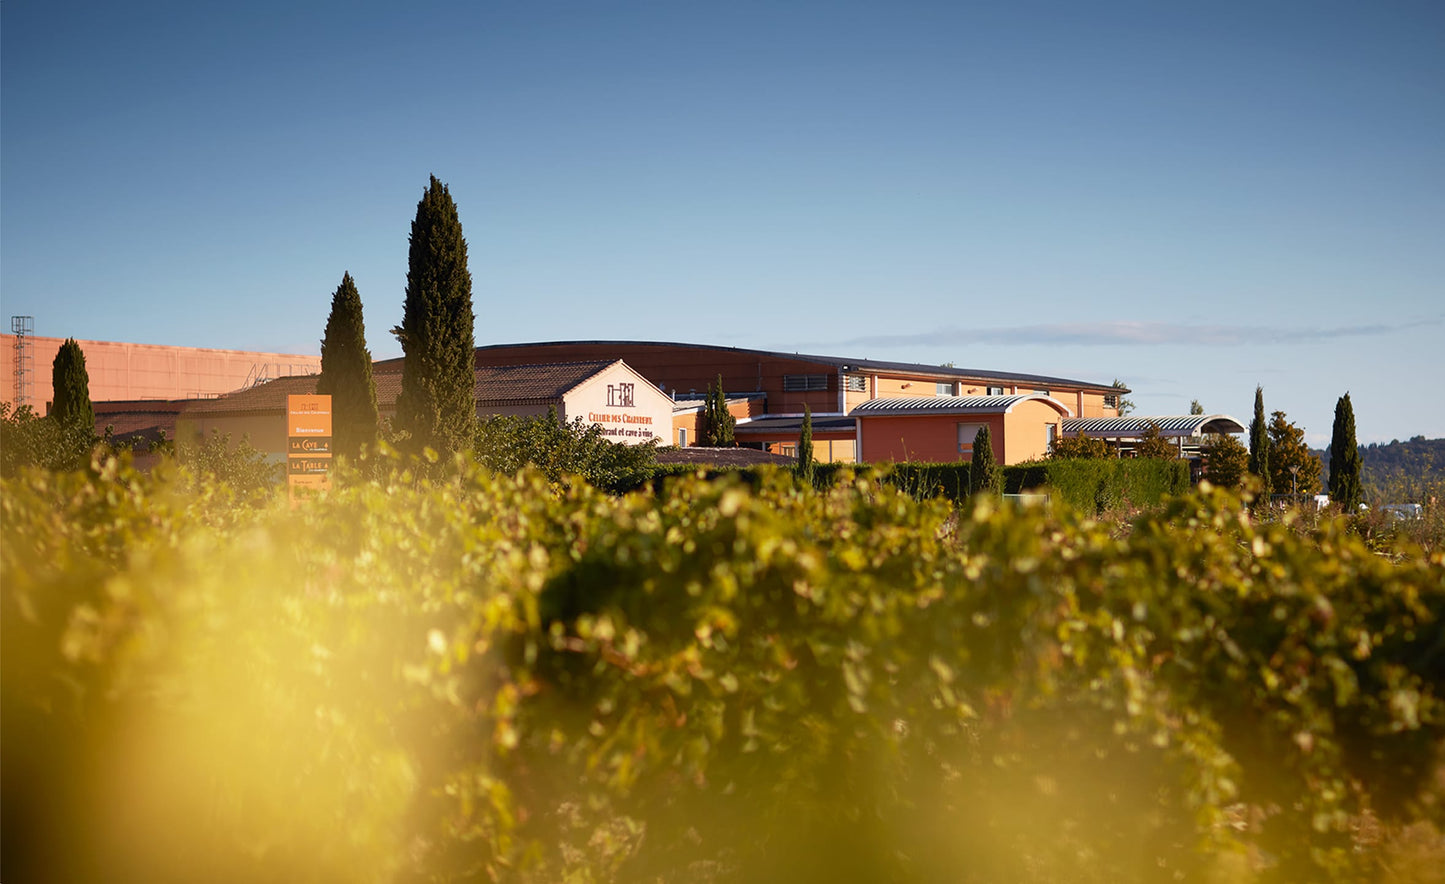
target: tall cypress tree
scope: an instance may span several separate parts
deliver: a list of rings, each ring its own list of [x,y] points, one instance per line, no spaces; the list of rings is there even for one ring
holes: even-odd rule
[[[812,427],[811,408],[805,404],[803,420],[800,429],[800,434],[797,451],[797,474],[811,485],[814,477],[814,453],[812,439]]]
[[[401,390],[397,403],[396,426],[410,433],[409,446],[416,451],[429,446],[444,457],[471,448],[476,424],[474,389],[475,379],[474,317],[466,245],[456,207],[447,187],[432,175],[411,227],[408,274],[402,326],[392,329],[402,344],[405,359]]]
[[[1360,475],[1361,463],[1356,437],[1355,419],[1349,393],[1348,392],[1337,401],[1332,434],[1329,479],[1328,489],[1331,502],[1351,513],[1358,509],[1362,496]]]
[[[1265,416],[1262,387],[1257,385],[1253,416],[1249,429],[1250,438],[1249,449],[1249,472],[1259,478],[1262,485],[1260,495],[1267,498],[1271,491],[1271,483],[1269,463],[1269,447],[1268,424]]]
[[[366,347],[362,303],[352,278],[347,271],[334,294],[321,346],[321,374],[318,380],[317,393],[332,395],[333,429],[333,445],[335,453],[355,457],[364,446],[376,442],[379,416],[376,389],[372,374],[372,358]]]
[[[73,338],[67,338],[53,359],[52,370],[53,400],[51,415],[63,428],[83,430],[87,433],[94,433],[95,418],[88,387],[88,375],[83,351]]]
[[[973,444],[971,460],[969,465],[970,493],[975,494],[983,493],[998,497],[1002,492],[1002,474],[995,457],[991,442],[991,432],[986,424],[977,431]]]
[[[734,432],[736,420],[728,410],[722,379],[720,373],[715,384],[709,384],[708,396],[704,404],[703,412],[702,445],[710,447],[730,447],[736,444]]]

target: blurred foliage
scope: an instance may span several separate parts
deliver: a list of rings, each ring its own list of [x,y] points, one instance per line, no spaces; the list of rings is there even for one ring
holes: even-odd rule
[[[611,496],[584,483],[460,467],[447,481],[419,481],[401,463],[382,481],[352,481],[293,511],[281,499],[238,509],[234,490],[167,462],[147,477],[117,458],[69,474],[28,471],[3,483],[0,600],[3,657],[4,880],[571,881],[1390,881],[1415,868],[1423,882],[1441,866],[1445,557],[1402,546],[1379,555],[1336,520],[1306,532],[1287,520],[1254,524],[1234,496],[1213,489],[1168,501],[1121,532],[1063,505],[1044,510],[916,498],[859,476],[815,493],[784,472],[757,472],[756,481],[675,479],[661,492]]]

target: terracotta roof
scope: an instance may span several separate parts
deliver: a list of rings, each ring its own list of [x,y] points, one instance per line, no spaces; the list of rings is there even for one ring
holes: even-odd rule
[[[479,367],[475,369],[474,397],[478,406],[485,406],[512,403],[544,403],[559,399],[567,392],[612,364],[608,361]],[[283,377],[217,398],[187,402],[183,411],[188,414],[245,413],[285,411],[287,395],[315,394],[318,375]],[[379,406],[383,412],[393,411],[401,390],[402,373],[397,370],[374,372]]]
[[[594,375],[611,365],[613,361],[589,361],[583,362],[505,366],[485,366],[476,368],[475,399],[479,405],[521,402],[543,402],[560,399],[566,393]]]
[[[319,376],[314,375],[282,377],[216,398],[188,401],[183,410],[183,414],[246,413],[279,411],[284,413],[288,395],[314,395]]]

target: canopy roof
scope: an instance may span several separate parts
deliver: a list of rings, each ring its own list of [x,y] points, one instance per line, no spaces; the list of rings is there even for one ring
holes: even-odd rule
[[[1022,402],[1035,400],[1047,403],[1066,417],[1073,413],[1061,402],[1041,393],[1031,393],[1002,396],[954,396],[887,398],[874,399],[858,405],[849,414],[856,417],[954,414],[968,415],[1008,413]]]
[[[1152,424],[1159,426],[1161,438],[1196,438],[1212,433],[1235,434],[1244,432],[1245,427],[1233,417],[1223,414],[1205,415],[1105,417],[1095,418],[1072,418],[1062,421],[1062,431],[1065,437],[1084,435],[1093,438],[1141,438]]]

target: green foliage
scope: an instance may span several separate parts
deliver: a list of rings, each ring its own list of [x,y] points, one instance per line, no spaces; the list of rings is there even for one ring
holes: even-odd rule
[[[52,363],[53,403],[50,416],[65,428],[80,428],[94,435],[95,419],[88,387],[88,375],[83,352],[74,338],[67,338],[58,351]]]
[[[233,444],[231,434],[213,431],[210,435],[193,442],[180,441],[176,447],[177,458],[200,483],[226,489],[227,493],[233,494],[236,502],[251,505],[259,505],[273,498],[284,480],[284,465],[268,460],[266,454],[252,446],[245,437]]]
[[[1262,387],[1257,385],[1253,415],[1249,428],[1249,456],[1248,471],[1259,479],[1261,486],[1261,495],[1266,498],[1272,491],[1272,474],[1270,462],[1270,437],[1264,409]]]
[[[805,404],[803,420],[800,429],[800,434],[797,452],[796,473],[808,485],[813,485],[815,468],[812,438],[812,420],[810,407]]]
[[[431,447],[443,463],[471,446],[476,425],[474,315],[466,245],[456,207],[446,186],[432,175],[411,227],[406,294],[402,325],[393,329],[403,348],[405,360],[395,422],[396,428],[408,434],[404,447],[415,453]]]
[[[730,447],[736,444],[734,435],[736,420],[728,409],[721,375],[717,375],[716,384],[709,384],[708,392],[701,415],[700,444],[706,447]]]
[[[1445,560],[1401,549],[1380,557],[1335,521],[1303,534],[1283,522],[1256,524],[1224,493],[1177,499],[1119,532],[1065,508],[951,507],[854,480],[817,494],[776,473],[753,492],[734,481],[678,480],[662,494],[613,497],[579,484],[560,494],[539,474],[504,475],[466,468],[442,484],[404,479],[346,484],[309,506],[233,511],[221,495],[180,493],[185,477],[166,468],[147,478],[112,460],[87,473],[29,474],[0,488],[6,878],[67,880],[630,881],[1082,881],[1387,879],[1440,818]],[[1429,846],[1415,848],[1419,868],[1439,868]]]
[[[1185,461],[1142,458],[1121,459],[1109,457],[1101,459],[1051,459],[1003,467],[1004,491],[1010,494],[1047,490],[1067,505],[1087,514],[1098,515],[1160,504],[1167,496],[1183,494],[1189,489],[1189,470]]]
[[[1084,458],[1102,459],[1113,456],[1111,447],[1104,440],[1080,435],[1070,437],[1059,437],[1055,439],[1047,456],[1054,459]]]
[[[12,412],[10,402],[0,402],[0,476],[13,477],[23,468],[37,468],[54,471],[80,470],[88,463],[92,447],[96,442],[93,426],[78,422],[62,423],[53,416],[39,417],[28,404]]]
[[[1162,437],[1162,430],[1158,424],[1151,421],[1147,429],[1134,449],[1136,457],[1142,458],[1165,459],[1174,459],[1178,457],[1178,447]]]
[[[474,450],[477,460],[488,469],[509,475],[528,467],[536,468],[553,483],[567,482],[571,477],[580,477],[594,487],[619,493],[639,487],[653,475],[656,468],[656,444],[628,445],[613,442],[605,437],[599,425],[583,422],[580,416],[569,423],[560,422],[554,409],[545,417],[494,416],[478,422]]]
[[[1118,397],[1116,411],[1119,417],[1125,416],[1134,411],[1137,404],[1133,401],[1124,397],[1124,395],[1128,390],[1127,386],[1120,380],[1116,378],[1112,383],[1111,386],[1120,392],[1116,394]]]
[[[1276,494],[1314,495],[1320,491],[1322,467],[1321,461],[1311,453],[1304,439],[1304,431],[1288,420],[1283,411],[1274,411],[1269,428],[1269,464],[1271,475],[1270,483]]]
[[[1329,494],[1331,502],[1348,512],[1356,512],[1363,497],[1361,482],[1361,459],[1357,445],[1354,412],[1348,391],[1338,400],[1335,412],[1332,435],[1329,478]]]
[[[1190,415],[1201,415],[1205,414],[1202,404],[1196,399],[1191,401],[1189,412]]]
[[[990,428],[985,424],[977,432],[973,441],[969,483],[972,494],[996,497],[1003,492],[1003,477],[993,450]]]
[[[317,393],[332,395],[333,429],[333,446],[336,454],[355,458],[365,446],[373,445],[378,437],[379,414],[376,389],[372,374],[372,359],[365,340],[362,302],[353,280],[347,271],[333,296],[321,349],[321,373],[317,383]]]
[[[1389,443],[1364,445],[1359,450],[1362,462],[1362,480],[1368,499],[1373,503],[1427,503],[1432,492],[1445,482],[1445,439],[1426,439],[1421,435],[1404,442],[1396,440]]]
[[[1214,434],[1207,439],[1203,447],[1204,471],[1203,478],[1220,488],[1235,489],[1240,487],[1248,470],[1248,449],[1231,434]]]

